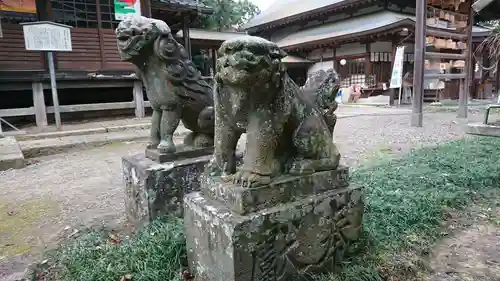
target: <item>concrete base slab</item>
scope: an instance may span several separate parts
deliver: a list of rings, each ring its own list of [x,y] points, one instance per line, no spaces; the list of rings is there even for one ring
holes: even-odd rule
[[[11,169],[19,169],[25,167],[24,157],[19,145],[14,137],[8,136],[10,137],[6,137],[0,138],[0,171]]]
[[[500,126],[496,125],[490,125],[481,123],[477,122],[479,123],[474,123],[468,124],[467,129],[467,133],[469,134],[487,136],[491,136],[500,137]]]

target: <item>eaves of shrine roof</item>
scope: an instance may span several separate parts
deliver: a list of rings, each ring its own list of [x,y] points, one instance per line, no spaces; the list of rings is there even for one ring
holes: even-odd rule
[[[287,48],[329,41],[330,42],[337,40],[345,40],[353,38],[359,38],[380,32],[393,31],[403,27],[414,27],[415,23],[415,16],[388,11],[381,11],[340,21],[302,30],[284,37],[276,42],[282,48]],[[475,26],[473,28],[473,36],[483,36],[492,30]]]
[[[314,14],[323,10],[329,10],[337,8],[341,6],[357,3],[366,2],[370,2],[367,0],[275,0],[271,6],[253,18],[247,23],[244,26],[245,30],[251,28],[271,23],[276,21],[285,20],[292,21],[297,18],[310,14]]]
[[[185,10],[189,10],[198,11],[205,14],[209,14],[213,13],[213,7],[203,4],[201,0],[157,0],[157,1],[167,5],[168,6],[174,9]]]

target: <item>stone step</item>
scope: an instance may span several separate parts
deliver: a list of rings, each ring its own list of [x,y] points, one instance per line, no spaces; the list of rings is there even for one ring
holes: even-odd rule
[[[19,146],[15,138],[10,136],[8,137],[0,137],[0,171],[11,169],[19,169],[25,166],[24,158]]]
[[[149,136],[150,124],[135,124],[131,125],[81,130],[56,132],[39,134],[28,136],[17,137],[20,146],[25,158],[31,158],[69,152],[67,151],[103,146],[111,143],[141,140],[146,140]],[[174,135],[177,136],[184,136],[190,131],[180,124]]]
[[[147,130],[151,127],[151,123],[142,123],[138,124],[134,124],[115,126],[111,126],[92,128],[88,128],[75,130],[71,130],[51,132],[45,132],[41,133],[20,135],[16,135],[16,139],[19,141],[38,140],[50,138],[59,138],[69,136],[78,136],[87,135],[108,133],[117,132],[121,132],[133,130]]]
[[[84,135],[76,135],[50,138],[19,141],[19,145],[25,158],[34,158],[36,157],[64,153],[72,150],[83,149],[101,146],[116,142],[120,142],[140,140],[146,140],[149,136],[149,130],[137,130],[133,131],[100,133],[96,133]]]

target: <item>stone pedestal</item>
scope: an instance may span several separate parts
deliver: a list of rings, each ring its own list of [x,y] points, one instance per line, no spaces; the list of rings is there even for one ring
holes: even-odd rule
[[[149,150],[144,153],[122,158],[122,166],[125,185],[126,201],[126,211],[128,220],[133,226],[138,227],[149,223],[159,216],[168,215],[183,217],[182,198],[189,192],[200,190],[199,176],[210,159],[212,154],[213,149],[185,150],[181,147],[178,153],[168,155]]]
[[[201,191],[189,194],[184,197],[184,213],[190,271],[197,281],[268,281],[302,280],[312,273],[332,271],[336,262],[340,261],[350,241],[356,240],[362,231],[363,193],[361,188],[348,186],[348,168],[342,167],[337,170],[317,173],[311,175],[298,177],[284,176],[273,181],[270,185],[249,189],[222,182],[216,178],[202,178]]]
[[[11,169],[20,169],[25,166],[24,157],[20,147],[18,143],[15,138],[10,136],[8,137],[2,137],[0,131],[0,171]]]

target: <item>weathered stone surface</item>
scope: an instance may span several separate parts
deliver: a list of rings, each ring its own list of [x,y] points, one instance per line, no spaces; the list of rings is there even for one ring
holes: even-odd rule
[[[284,174],[301,175],[336,169],[339,165],[340,155],[332,139],[333,124],[328,125],[323,110],[330,110],[330,105],[326,104],[327,100],[335,100],[333,92],[328,90],[319,96],[316,103],[311,102],[288,75],[285,67],[281,60],[287,55],[274,43],[259,37],[246,36],[225,41],[219,50],[220,56],[217,61],[217,67],[215,95],[215,118],[214,157],[207,169],[210,175],[232,175],[234,183],[246,187],[256,187],[260,185],[267,185],[274,179]],[[236,169],[234,155],[238,140],[243,132],[247,133],[246,151],[242,165]],[[326,114],[332,117],[334,107]]]
[[[331,132],[333,133],[337,118],[334,112],[339,107],[335,99],[340,88],[340,78],[335,69],[331,68],[326,71],[322,70],[310,74],[305,84],[301,89],[308,98],[322,110],[325,121]]]
[[[25,167],[24,157],[18,143],[14,137],[8,136],[0,138],[0,171],[11,169],[19,169]]]
[[[282,176],[274,180],[270,185],[253,188],[246,188],[222,181],[218,178],[207,177],[202,179],[201,188],[201,192],[207,197],[221,202],[234,212],[241,215],[276,206],[276,205],[291,202],[302,199],[311,195],[319,194],[337,188],[348,187],[348,167],[340,167],[336,170],[321,172],[310,175],[298,176],[293,177],[289,176]]]
[[[146,94],[153,110],[151,125],[151,132],[149,148],[157,149],[162,153],[172,153],[176,151],[176,147],[173,141],[173,135],[180,122],[192,132],[185,140],[185,144],[195,147],[213,147],[214,121],[212,87],[202,78],[201,74],[189,58],[188,54],[182,45],[177,42],[172,34],[169,26],[164,21],[138,16],[134,16],[121,21],[116,30],[117,45],[121,60],[133,63],[137,68],[138,74],[146,89]]]
[[[183,146],[178,147],[176,153],[162,153],[156,149],[146,149],[146,157],[158,163],[164,163],[170,161],[174,161],[180,159],[196,158],[197,157],[209,155],[213,153],[213,147],[195,148],[183,145]]]
[[[312,272],[331,271],[335,262],[340,261],[350,241],[356,240],[361,232],[364,203],[362,189],[348,186],[348,168],[339,166],[340,155],[331,138],[336,120],[335,90],[338,79],[336,73],[332,72],[312,99],[297,87],[287,74],[281,60],[286,54],[275,44],[259,37],[246,36],[224,42],[220,48],[217,69],[215,95],[215,144],[213,157],[201,177],[201,191],[184,196],[185,233],[187,238],[189,266],[197,281],[282,281],[307,279]],[[237,141],[243,132],[248,133],[243,164],[239,167],[235,160]]]
[[[500,137],[500,127],[499,125],[495,125],[485,124],[478,122],[479,123],[474,123],[468,124],[467,129],[467,133],[470,134],[476,135],[489,136]]]
[[[363,189],[345,186],[334,188],[328,191],[300,198],[285,204],[280,204],[245,215],[237,214],[222,202],[208,197],[198,192],[186,195],[184,199],[185,207],[185,219],[189,265],[196,281],[269,281],[302,280],[309,278],[309,274],[334,270],[333,265],[341,260],[350,241],[356,240],[362,231],[363,197]],[[300,180],[290,177],[288,185],[300,185]],[[312,190],[329,189],[325,187],[317,187]],[[318,184],[323,182],[319,179]]]
[[[159,216],[167,214],[182,217],[183,213],[182,202],[183,196],[190,192],[200,190],[199,176],[204,167],[210,159],[210,155],[168,162],[160,164],[146,157],[143,152],[132,156],[122,158],[122,166],[125,185],[126,200],[125,205],[128,220],[136,227],[147,224]]]

